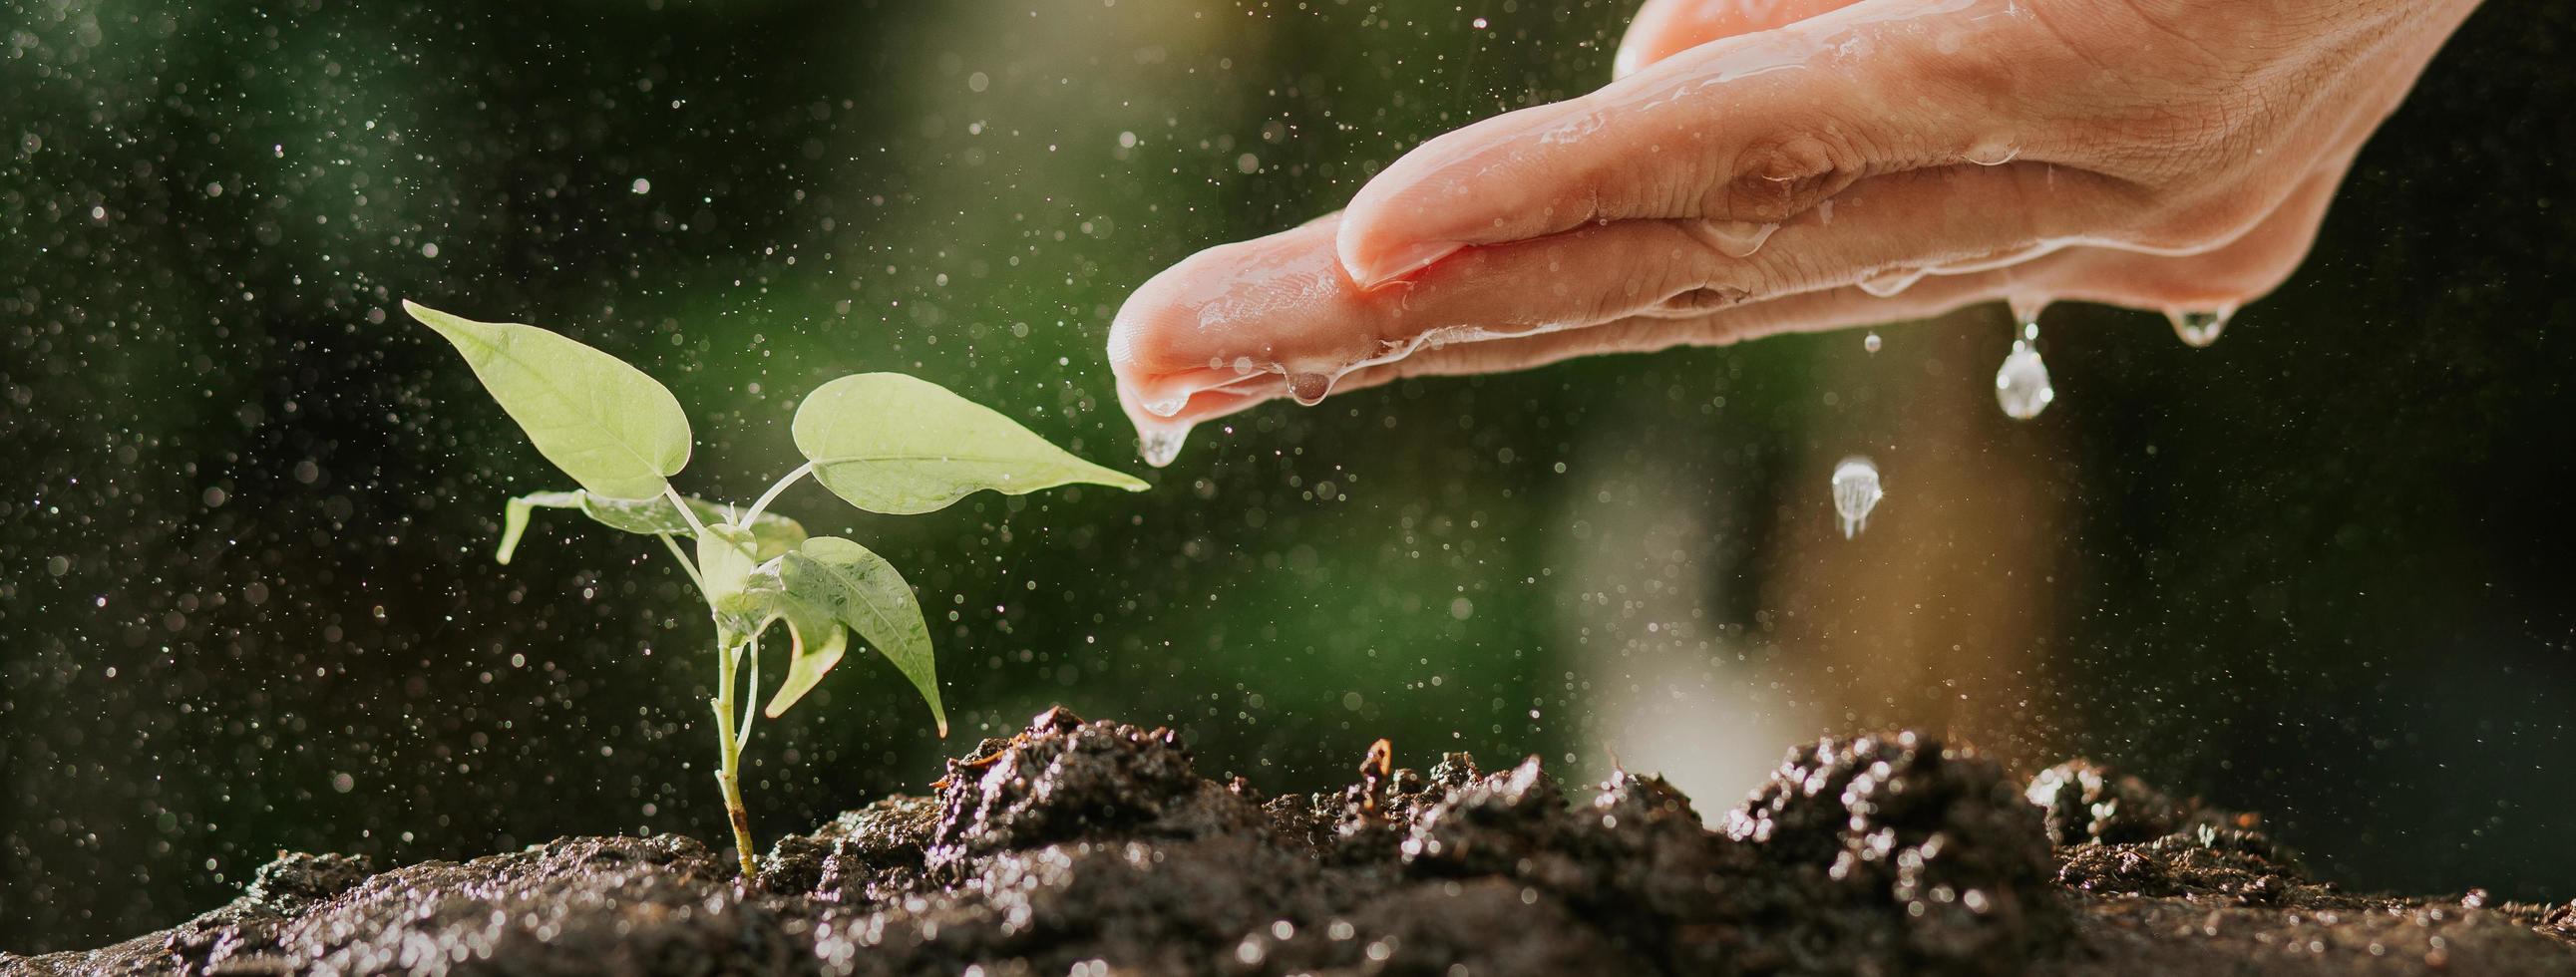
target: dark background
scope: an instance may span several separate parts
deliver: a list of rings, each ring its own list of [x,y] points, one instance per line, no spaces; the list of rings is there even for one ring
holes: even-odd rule
[[[278,849],[363,851],[383,865],[476,855],[569,833],[723,831],[707,718],[710,626],[654,544],[545,512],[512,567],[489,561],[504,496],[563,485],[436,338],[394,312],[398,298],[559,329],[636,362],[676,390],[700,432],[683,490],[746,500],[794,462],[784,425],[803,391],[848,371],[899,368],[948,384],[1097,459],[1141,471],[1101,360],[1108,318],[1130,287],[1199,247],[1282,228],[1334,207],[1405,147],[1469,120],[1598,85],[1630,5],[1499,2],[636,3],[0,4],[0,949],[95,946],[218,906]],[[1377,735],[1417,767],[1445,749],[1544,756],[1574,777],[1661,767],[1719,812],[1798,738],[1904,723],[1959,733],[2024,770],[2078,750],[2268,819],[2327,876],[2356,886],[2576,897],[2570,482],[2571,283],[2569,7],[2496,2],[2476,15],[2362,157],[2304,271],[2201,351],[2149,314],[2062,305],[2046,317],[2058,404],[2026,425],[1995,411],[1989,379],[2010,337],[2000,309],[1888,329],[1878,354],[1844,333],[1375,389],[1208,426],[1151,492],[980,496],[926,517],[867,517],[806,485],[781,509],[894,558],[929,605],[958,736],[937,742],[917,699],[883,661],[858,656],[753,743],[748,795],[763,840],[939,775],[939,761],[1059,700],[1086,714],[1186,727],[1206,769],[1289,790],[1335,785]],[[1877,458],[1890,494],[1858,541],[1835,534],[1826,475],[1851,452]]]

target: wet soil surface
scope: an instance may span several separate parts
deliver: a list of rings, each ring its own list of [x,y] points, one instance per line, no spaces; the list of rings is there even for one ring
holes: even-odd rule
[[[756,884],[743,886],[727,853],[682,836],[571,838],[461,864],[434,862],[378,873],[358,857],[289,854],[261,870],[240,900],[174,928],[95,951],[0,959],[5,974],[1079,974],[2398,974],[2576,974],[2576,905],[2491,904],[2479,893],[2435,900],[2353,895],[2316,882],[2248,817],[2181,804],[2133,778],[2076,760],[2019,783],[1973,751],[1920,733],[1829,740],[1798,747],[1753,797],[1710,820],[1661,779],[1624,774],[1582,791],[1554,781],[1535,759],[1491,770],[1451,753],[1421,771],[1396,768],[1382,741],[1341,793],[1276,797],[1200,777],[1173,732],[1079,719],[1059,709],[951,764],[934,797],[890,797],[775,845]]]

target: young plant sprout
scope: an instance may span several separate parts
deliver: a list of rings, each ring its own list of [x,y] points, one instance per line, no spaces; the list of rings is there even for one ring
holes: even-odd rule
[[[713,700],[721,760],[718,775],[745,878],[756,875],[754,848],[739,783],[739,758],[749,739],[758,689],[759,639],[774,624],[785,623],[792,641],[788,672],[759,714],[775,719],[813,688],[845,654],[851,631],[885,655],[916,687],[946,736],[927,623],[912,589],[890,563],[853,540],[808,536],[798,522],[766,511],[782,491],[807,474],[859,509],[896,516],[932,512],[982,488],[1015,495],[1079,482],[1143,491],[1147,483],[1067,453],[1004,416],[932,383],[892,372],[856,374],[826,383],[806,397],[792,421],[793,440],[806,459],[743,510],[681,495],[668,483],[692,455],[691,428],[675,396],[648,375],[602,351],[531,325],[471,321],[406,301],[403,308],[461,351],[487,390],[548,460],[579,484],[579,490],[536,493],[508,500],[497,559],[508,564],[534,508],[574,508],[607,527],[658,537],[704,594],[715,624],[718,691]],[[695,558],[675,540],[692,536]]]

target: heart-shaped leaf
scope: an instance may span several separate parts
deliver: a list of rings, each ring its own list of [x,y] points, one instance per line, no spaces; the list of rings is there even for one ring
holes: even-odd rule
[[[552,332],[527,325],[470,320],[405,301],[405,311],[446,338],[467,360],[484,386],[547,459],[595,495],[616,499],[643,499],[658,496],[691,456],[691,430],[676,397],[651,377],[608,354]]]
[[[836,537],[815,537],[781,558],[780,579],[788,608],[801,601],[828,614],[878,649],[911,681],[933,711],[941,736],[947,734],[947,722],[938,690],[930,638],[922,610],[912,590],[892,564],[853,541]],[[764,711],[773,718],[794,701],[791,689],[799,696],[812,684],[810,680],[798,687],[798,666],[792,666],[788,684]],[[837,658],[812,666],[811,677],[817,679]]]
[[[972,492],[986,488],[1015,495],[1077,482],[1141,491],[1150,487],[1138,478],[1077,458],[1003,415],[930,382],[901,374],[873,373],[843,377],[818,388],[801,404],[793,424],[794,441],[813,465],[818,481],[850,503],[871,512],[904,515],[935,511]]]
[[[726,523],[709,524],[697,540],[697,566],[708,603],[720,615],[747,615],[757,617],[761,609],[756,597],[746,598],[757,563],[754,538],[748,530]],[[757,627],[743,633],[756,633]]]
[[[505,508],[502,537],[496,556],[498,562],[508,564],[524,532],[531,511],[536,508],[578,509],[600,524],[631,533],[694,536],[694,528],[667,496],[644,499],[610,499],[580,491],[544,492],[509,499]],[[763,513],[749,528],[754,541],[754,558],[766,561],[803,543],[807,533],[796,521],[773,513]],[[725,507],[693,497],[683,497],[703,525],[729,521],[735,517]]]

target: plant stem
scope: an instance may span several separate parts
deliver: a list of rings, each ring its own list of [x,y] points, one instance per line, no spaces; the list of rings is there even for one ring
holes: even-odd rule
[[[732,635],[722,633],[719,640],[719,693],[713,703],[717,718],[717,733],[720,739],[721,765],[716,775],[723,792],[745,883],[757,878],[755,849],[750,830],[750,823],[740,789],[739,764],[742,745],[735,736],[734,725],[736,710],[736,672],[739,646],[727,647]]]
[[[755,719],[759,716],[758,705],[760,682],[759,636],[756,632],[749,640],[745,654],[749,659],[748,676],[745,689],[745,700],[740,711],[740,726],[737,738],[737,748],[747,749]]]
[[[706,591],[706,585],[694,563],[669,533],[656,533],[658,537],[682,566],[690,578],[697,586],[702,594]]]
[[[693,509],[682,496],[666,483],[665,488],[665,495],[677,508],[679,512],[697,535],[702,536],[706,533],[706,527],[695,514]]]
[[[781,478],[759,497],[755,501],[740,521],[740,525],[748,527],[754,524],[770,503],[780,494],[797,480],[810,473],[814,467],[814,463],[809,461]]]

